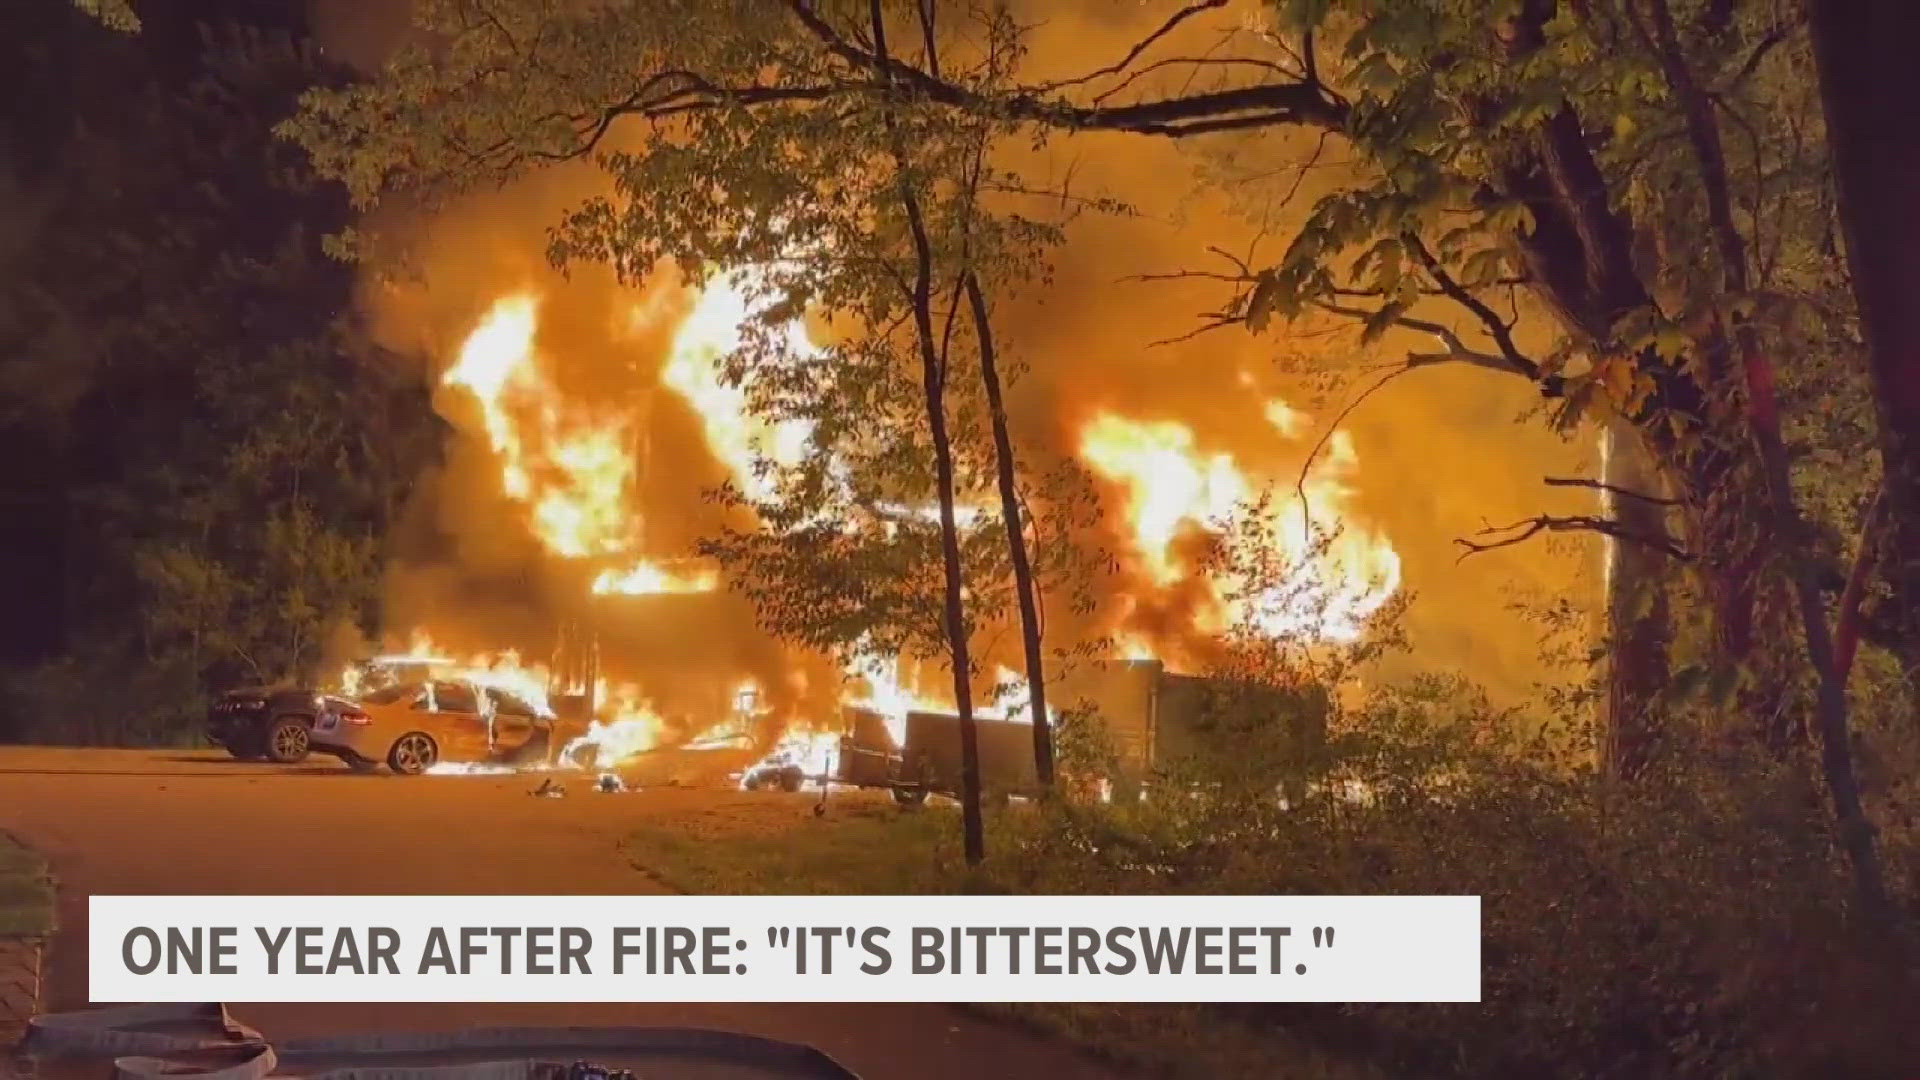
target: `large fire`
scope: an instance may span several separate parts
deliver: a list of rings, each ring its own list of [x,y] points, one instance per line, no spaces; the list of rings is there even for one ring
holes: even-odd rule
[[[1135,418],[1111,410],[1095,412],[1078,432],[1077,456],[1118,493],[1106,510],[1117,518],[1141,590],[1198,586],[1209,599],[1194,629],[1207,634],[1250,621],[1272,635],[1351,641],[1399,587],[1399,560],[1389,542],[1353,519],[1348,482],[1358,463],[1345,433],[1336,433],[1302,486],[1317,516],[1341,523],[1338,531],[1310,544],[1292,478],[1250,469],[1231,454],[1206,447],[1194,429],[1175,420]],[[475,323],[442,380],[472,398],[506,498],[523,511],[527,527],[550,555],[581,568],[584,591],[595,595],[707,594],[723,587],[721,570],[681,553],[650,550],[645,542],[648,507],[637,505],[645,424],[631,409],[568,397],[549,375],[541,341],[542,295],[531,291],[501,295]],[[659,369],[661,387],[683,399],[697,418],[710,454],[740,489],[764,498],[777,480],[758,463],[792,464],[812,434],[805,424],[768,424],[753,415],[745,395],[721,377],[721,363],[739,346],[753,307],[741,280],[718,276],[689,298]],[[1289,544],[1290,579],[1277,585],[1236,582],[1187,564],[1180,541],[1196,531],[1220,536],[1267,490],[1286,494],[1265,512],[1290,517],[1294,527],[1271,530]],[[559,763],[603,770],[668,742],[667,728],[643,684],[602,679],[590,689],[595,715],[558,756]],[[947,709],[945,674],[907,672],[896,659],[866,659],[850,666],[840,704],[879,712],[900,742],[909,711]],[[504,653],[451,660],[462,676],[499,687],[547,711],[553,672]],[[789,720],[770,758],[824,769],[835,744],[830,735]],[[1020,678],[1000,667],[998,693],[981,698],[981,715],[1030,719]],[[1130,627],[1110,627],[1125,658],[1152,658],[1157,650],[1152,635]],[[1281,400],[1267,402],[1265,416],[1282,438],[1297,439],[1306,420]],[[669,305],[636,300],[629,311],[635,334],[659,331]],[[715,717],[709,733],[678,731],[679,746],[718,740],[734,717]],[[789,348],[812,349],[799,321],[788,327]],[[439,652],[424,633],[412,643],[414,656]]]
[[[1364,529],[1342,514],[1352,494],[1343,480],[1358,466],[1351,440],[1344,432],[1334,432],[1322,457],[1300,485],[1309,503],[1303,507],[1291,490],[1291,480],[1275,476],[1249,478],[1230,453],[1203,452],[1191,427],[1172,421],[1140,422],[1102,411],[1081,431],[1080,454],[1087,465],[1124,489],[1129,538],[1152,583],[1165,589],[1192,573],[1174,555],[1175,542],[1187,529],[1218,533],[1232,530],[1237,519],[1257,508],[1280,517],[1260,533],[1285,548],[1276,554],[1287,578],[1278,582],[1233,581],[1230,575],[1212,575],[1206,583],[1214,601],[1204,628],[1217,631],[1235,623],[1253,623],[1269,636],[1350,641],[1360,636],[1366,623],[1397,591],[1400,581],[1400,559],[1387,540]],[[1269,402],[1266,415],[1284,433],[1297,427],[1297,415],[1282,402]],[[1339,528],[1312,527],[1314,512],[1338,520]],[[1263,505],[1257,500],[1262,491],[1285,491],[1288,497]],[[1144,640],[1129,638],[1125,650],[1136,655],[1149,650]]]

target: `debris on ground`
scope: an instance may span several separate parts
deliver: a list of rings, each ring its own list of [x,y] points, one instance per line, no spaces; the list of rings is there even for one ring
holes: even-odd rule
[[[545,779],[539,787],[529,793],[535,797],[556,798],[565,796],[565,788],[550,777]]]
[[[604,773],[598,779],[596,787],[601,793],[618,793],[627,790],[619,777],[611,773]]]

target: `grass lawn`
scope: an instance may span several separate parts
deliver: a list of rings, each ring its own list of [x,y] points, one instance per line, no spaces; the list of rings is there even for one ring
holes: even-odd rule
[[[1005,849],[1022,825],[1018,811],[988,816],[988,861],[979,876],[967,872],[961,855],[957,809],[936,804],[915,812],[899,812],[884,796],[835,794],[826,817],[814,819],[806,801],[778,798],[651,824],[631,837],[628,850],[635,863],[671,887],[694,894],[859,895],[940,894],[996,890],[992,851]],[[1282,1029],[1239,1024],[1207,1006],[1010,1003],[968,1006],[975,1011],[1016,1022],[1080,1044],[1115,1063],[1156,1076],[1300,1080],[1376,1080],[1387,1075],[1363,1062],[1305,1045]]]
[[[42,936],[52,932],[54,918],[54,891],[45,861],[8,834],[0,831],[0,937],[19,936]]]

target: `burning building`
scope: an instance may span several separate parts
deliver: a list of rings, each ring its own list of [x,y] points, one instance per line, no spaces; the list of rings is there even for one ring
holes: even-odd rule
[[[718,374],[749,313],[743,296],[722,278],[698,291],[662,284],[624,299],[624,317],[579,348],[624,351],[623,368],[645,391],[619,398],[576,387],[579,359],[561,348],[583,334],[575,325],[557,341],[543,331],[553,303],[539,289],[509,292],[490,301],[452,350],[441,377],[447,415],[461,434],[466,490],[445,476],[434,492],[442,515],[471,526],[486,510],[488,533],[522,532],[542,569],[520,598],[531,618],[483,620],[494,633],[513,625],[515,640],[476,641],[468,616],[473,590],[455,585],[415,593],[394,612],[437,652],[453,640],[541,659],[527,675],[544,680],[556,713],[593,724],[601,762],[633,752],[706,740],[723,727],[763,748],[779,746],[784,733],[835,730],[842,703],[877,703],[903,742],[910,712],[932,717],[951,707],[946,672],[851,671],[763,632],[748,601],[726,588],[722,568],[686,556],[692,536],[725,519],[701,501],[700,491],[721,482],[764,484],[756,459],[791,451],[795,435],[760,422]],[[1165,720],[1187,689],[1167,667],[1204,664],[1205,641],[1249,620],[1275,634],[1350,638],[1398,586],[1398,556],[1382,537],[1353,523],[1330,544],[1309,550],[1299,541],[1289,579],[1250,591],[1227,571],[1199,566],[1188,553],[1279,478],[1260,475],[1225,449],[1208,449],[1193,427],[1171,419],[1133,419],[1109,410],[1088,417],[1069,451],[1106,485],[1103,530],[1122,552],[1096,625],[1067,623],[1069,633],[1114,635],[1131,658],[1153,662],[1106,667],[1092,696],[1117,723],[1116,737],[1147,762],[1192,725]],[[1307,495],[1338,513],[1354,463],[1353,447],[1338,436],[1304,484]],[[1263,407],[1276,436],[1299,433],[1300,417],[1276,398]],[[1304,593],[1319,614],[1311,626],[1282,592]],[[988,661],[1006,667],[1014,657],[989,654]]]
[[[398,352],[427,357],[441,390],[435,404],[453,431],[445,468],[423,480],[417,496],[422,541],[396,554],[386,614],[406,645],[417,635],[434,650],[501,664],[500,652],[515,649],[560,714],[594,726],[605,755],[712,740],[716,729],[772,748],[787,734],[839,729],[842,705],[869,704],[902,730],[908,713],[951,710],[951,676],[938,663],[846,666],[769,634],[721,566],[691,558],[697,541],[719,528],[753,528],[750,515],[704,497],[713,487],[763,488],[758,458],[788,459],[808,438],[804,425],[765,422],[721,373],[751,311],[746,293],[725,277],[692,288],[666,273],[636,289],[591,266],[558,275],[543,261],[538,228],[578,197],[591,171],[558,169],[422,222],[418,276],[368,285],[377,334]],[[1075,382],[1069,395],[1050,367],[1009,385],[1010,422],[1025,461],[1073,463],[1098,493],[1097,522],[1049,541],[1083,546],[1107,565],[1091,612],[1049,595],[1045,613],[1049,648],[1114,641],[1108,657],[1159,661],[1166,680],[1209,668],[1211,643],[1236,625],[1304,638],[1351,639],[1400,588],[1400,555],[1379,524],[1357,510],[1358,452],[1344,432],[1333,433],[1303,477],[1299,467],[1320,433],[1268,380],[1237,360],[1187,371],[1171,382],[1116,357],[1105,378]],[[1271,582],[1199,557],[1208,544],[1247,515],[1261,515],[1290,569]],[[975,657],[986,673],[1021,667],[1018,642],[1002,618],[979,633]],[[1338,524],[1328,544],[1307,542],[1301,495],[1319,524]],[[1175,393],[1136,393],[1152,381]]]

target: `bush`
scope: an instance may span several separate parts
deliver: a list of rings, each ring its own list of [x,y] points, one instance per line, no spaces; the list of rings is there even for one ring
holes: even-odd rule
[[[1848,877],[1834,849],[1830,819],[1809,768],[1705,736],[1669,739],[1660,766],[1632,784],[1606,783],[1584,765],[1582,733],[1542,729],[1523,742],[1509,733],[1529,729],[1456,684],[1430,680],[1375,700],[1344,727],[1333,761],[1291,808],[1273,793],[1186,777],[1185,798],[1057,807],[1040,828],[1022,830],[1005,866],[1022,891],[1122,893],[1471,894],[1483,897],[1483,1004],[1474,1005],[1275,1006],[1221,1012],[1223,1018],[1284,1023],[1334,1043],[1369,1045],[1399,1067],[1447,1075],[1546,1075],[1583,1077],[1909,1075],[1920,1050],[1910,1024],[1913,985],[1848,933]]]

